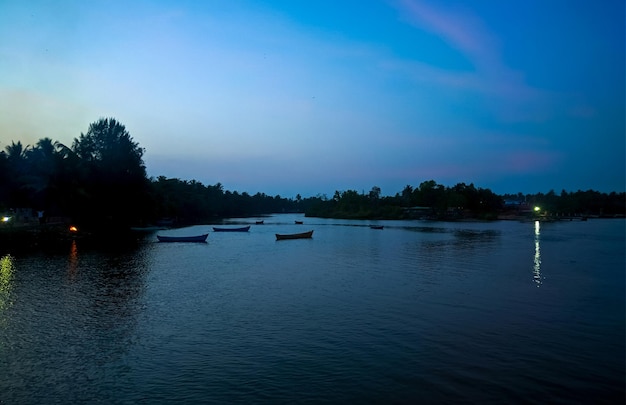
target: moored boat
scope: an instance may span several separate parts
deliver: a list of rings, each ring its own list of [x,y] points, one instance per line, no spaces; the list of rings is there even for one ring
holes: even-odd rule
[[[301,239],[312,238],[313,230],[310,231],[301,233],[289,234],[275,234],[277,240],[297,239]]]
[[[203,235],[183,236],[173,236],[157,235],[157,239],[161,242],[205,242],[209,234],[201,234]]]
[[[255,224],[259,225],[264,224],[264,220],[260,220],[255,222],[257,223]]]
[[[370,225],[371,230],[372,229],[376,229],[380,230],[384,229],[384,226],[382,225]]]
[[[250,228],[249,224],[248,226],[243,227],[231,228],[227,228],[213,227],[213,230],[216,232],[248,232]]]
[[[295,224],[303,224],[303,221],[299,221],[297,220],[293,222],[295,222]]]

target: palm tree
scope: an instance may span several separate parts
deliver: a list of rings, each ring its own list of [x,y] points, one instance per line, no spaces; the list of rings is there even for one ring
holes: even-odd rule
[[[10,206],[17,207],[22,207],[27,206],[29,201],[27,188],[23,186],[28,182],[28,167],[27,156],[30,146],[24,146],[19,140],[16,144],[13,140],[11,144],[5,147],[5,152],[6,175],[5,173],[6,200]]]
[[[27,177],[25,187],[28,187],[31,191],[32,204],[40,209],[48,210],[53,207],[57,210],[64,205],[63,201],[67,198],[59,191],[64,188],[62,185],[62,174],[65,170],[64,165],[64,145],[54,141],[47,137],[39,140],[34,147],[28,150],[26,155],[28,160],[29,174]]]
[[[11,145],[7,145],[5,148],[9,161],[15,164],[26,159],[27,152],[30,146],[27,144],[25,148],[22,144],[20,140],[16,143],[12,141]]]
[[[36,150],[40,151],[42,155],[48,157],[52,157],[56,152],[56,146],[57,142],[55,142],[51,139],[47,137],[39,140],[35,146],[35,150]]]

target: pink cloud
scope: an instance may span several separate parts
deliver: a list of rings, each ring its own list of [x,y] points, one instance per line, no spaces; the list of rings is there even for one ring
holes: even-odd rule
[[[501,159],[501,166],[506,170],[502,170],[511,173],[534,173],[541,172],[554,166],[560,160],[560,156],[556,152],[540,151],[516,151],[503,155]]]
[[[488,97],[491,108],[504,120],[511,121],[534,119],[539,121],[545,119],[545,106],[554,97],[547,92],[525,84],[524,72],[512,69],[504,64],[499,53],[500,44],[496,36],[489,31],[482,20],[468,10],[462,9],[447,9],[437,8],[418,0],[400,0],[400,8],[410,22],[419,28],[433,33],[444,39],[452,48],[456,49],[474,66],[474,70],[462,72],[444,69],[420,63],[409,63],[404,66],[414,72],[414,76],[420,80],[433,81],[450,88],[473,91]]]
[[[401,3],[413,22],[425,27],[443,37],[447,42],[467,55],[479,56],[490,60],[491,56],[487,50],[492,49],[496,46],[496,42],[482,27],[482,23],[476,18],[467,13],[454,12],[449,10],[445,13],[422,2],[413,0],[403,0]]]

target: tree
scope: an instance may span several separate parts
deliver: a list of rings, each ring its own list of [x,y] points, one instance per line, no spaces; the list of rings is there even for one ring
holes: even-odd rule
[[[86,134],[81,133],[80,137],[73,142],[72,150],[80,160],[80,180],[82,187],[86,192],[87,203],[83,206],[94,208],[88,212],[83,211],[81,215],[84,220],[95,224],[128,225],[141,220],[142,207],[148,194],[146,191],[148,184],[143,158],[144,149],[140,148],[123,125],[113,118],[102,118],[96,122],[91,124]]]
[[[15,165],[18,162],[22,161],[26,158],[26,154],[29,148],[29,145],[23,146],[20,140],[16,143],[12,141],[11,145],[7,145],[5,148],[7,155],[7,157],[11,164]]]
[[[113,176],[112,181],[145,178],[146,173],[144,164],[142,159],[144,151],[132,138],[124,126],[113,118],[103,118],[89,126],[88,134],[81,133],[80,137],[74,140],[72,147],[77,156],[107,176]]]
[[[437,184],[434,180],[429,180],[421,183],[418,190],[414,190],[419,197],[418,200],[418,205],[434,208],[440,210],[445,210],[447,207],[445,197],[445,186]]]
[[[29,202],[39,209],[44,208],[47,192],[52,182],[51,180],[54,176],[55,169],[54,160],[54,151],[55,153],[54,142],[49,138],[41,138],[35,146],[24,151],[26,171],[21,180],[23,190],[27,193]]]
[[[373,200],[377,200],[380,199],[381,194],[381,190],[380,187],[374,185],[369,193],[369,198]]]
[[[28,183],[28,164],[27,157],[30,145],[23,146],[21,141],[16,142],[12,141],[11,145],[5,146],[6,165],[6,169],[3,182],[6,189],[6,198],[9,204],[14,207],[24,207],[28,205],[29,196]]]
[[[411,185],[406,185],[402,191],[402,204],[405,206],[411,206],[412,202],[413,188]]]

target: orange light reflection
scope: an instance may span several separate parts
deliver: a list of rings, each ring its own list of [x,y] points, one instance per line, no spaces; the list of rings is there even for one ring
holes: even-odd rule
[[[68,261],[69,262],[68,269],[68,274],[70,278],[70,279],[74,279],[76,275],[77,271],[78,259],[78,253],[77,244],[75,240],[72,240]]]

